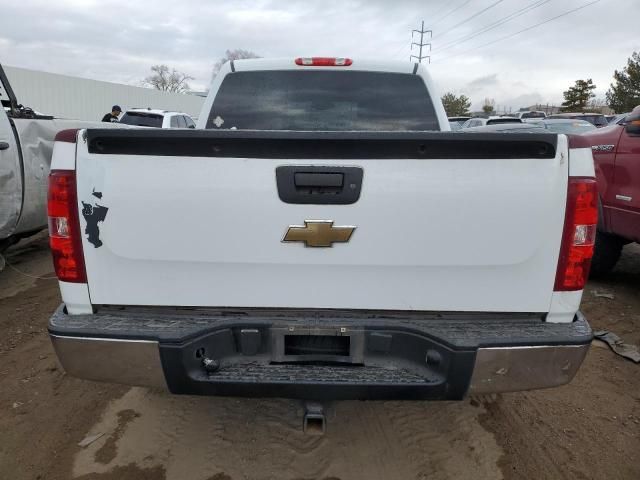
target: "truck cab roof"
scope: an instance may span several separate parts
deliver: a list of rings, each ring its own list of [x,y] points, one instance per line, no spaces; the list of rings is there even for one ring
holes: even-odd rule
[[[357,70],[362,71],[383,72],[406,73],[417,73],[418,64],[398,61],[383,61],[375,59],[354,59],[343,57],[280,57],[278,58],[265,58],[236,60],[228,62],[224,65],[232,71],[296,70],[305,69],[337,70],[350,71]],[[304,65],[299,65],[296,60],[306,61],[320,58],[327,59],[344,60],[351,63],[343,65],[322,65],[316,64]]]

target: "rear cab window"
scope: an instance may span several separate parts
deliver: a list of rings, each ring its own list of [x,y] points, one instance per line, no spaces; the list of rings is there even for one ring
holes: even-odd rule
[[[224,79],[216,96],[206,125],[207,129],[231,129],[321,131],[413,131],[440,130],[437,116],[425,83],[420,75],[382,72],[350,71],[275,70],[271,71],[251,71],[230,73]]]
[[[126,112],[120,120],[120,123],[131,125],[140,126],[160,128],[162,127],[163,117],[162,115],[152,114],[144,112]]]

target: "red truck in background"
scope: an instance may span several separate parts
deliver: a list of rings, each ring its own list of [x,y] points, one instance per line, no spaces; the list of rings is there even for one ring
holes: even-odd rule
[[[591,270],[592,275],[602,275],[612,270],[619,258],[624,245],[633,242],[640,242],[640,105],[633,112],[620,122],[585,135],[591,144],[595,165],[598,190],[600,195],[598,228]]]

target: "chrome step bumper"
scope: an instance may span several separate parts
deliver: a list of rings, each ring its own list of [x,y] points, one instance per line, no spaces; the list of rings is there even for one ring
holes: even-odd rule
[[[473,314],[420,314],[355,312],[256,311],[241,312],[173,311],[122,309],[103,309],[95,315],[69,316],[60,308],[50,320],[49,332],[60,363],[70,375],[91,380],[168,389],[174,393],[238,396],[276,396],[294,398],[333,399],[461,399],[467,394],[505,392],[553,387],[567,383],[574,377],[588,350],[592,336],[588,323],[580,313],[570,325],[545,323],[539,315]],[[290,335],[350,336],[350,352],[341,357],[287,355],[283,349],[283,339]],[[203,369],[203,360],[210,357],[217,368]]]

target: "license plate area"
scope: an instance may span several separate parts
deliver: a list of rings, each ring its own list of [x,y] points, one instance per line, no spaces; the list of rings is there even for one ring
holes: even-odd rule
[[[326,335],[285,335],[285,356],[316,355],[326,355],[344,357],[350,357],[350,336]]]
[[[363,364],[364,333],[360,331],[350,331],[345,328],[329,328],[325,329],[313,328],[290,327],[286,329],[274,331],[272,337],[272,363],[330,363]]]

